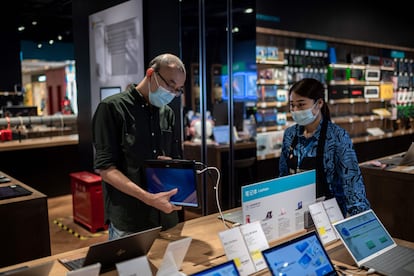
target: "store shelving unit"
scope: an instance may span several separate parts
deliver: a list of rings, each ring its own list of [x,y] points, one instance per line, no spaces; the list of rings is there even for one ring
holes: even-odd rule
[[[412,127],[399,123],[402,119],[396,111],[396,106],[412,106],[414,102],[413,88],[414,84],[413,67],[414,49],[389,45],[344,39],[265,28],[256,27],[256,44],[259,48],[259,53],[256,47],[258,78],[258,94],[261,86],[272,85],[280,87],[285,91],[295,81],[307,76],[318,73],[317,77],[326,85],[326,100],[329,104],[333,121],[347,130],[353,139],[354,143],[359,143],[397,136],[412,134]],[[257,130],[259,139],[258,146],[260,148],[260,133],[279,131],[278,136],[288,126],[292,124],[289,114],[288,105],[277,101],[259,101],[257,103],[257,110],[269,108],[273,108],[280,112],[286,112],[286,123],[283,127],[279,125],[262,127],[258,126]],[[331,62],[330,49],[340,49],[341,53],[348,52],[361,62],[357,65],[341,57],[336,62]],[[322,41],[327,44],[325,51],[307,52],[303,50],[304,40]],[[262,71],[266,68],[271,68],[283,71],[285,75],[284,79],[268,80],[261,80]],[[261,48],[276,48],[279,54],[279,59],[270,61],[259,55],[265,52]],[[384,57],[385,50],[403,52],[406,57],[393,59],[389,57]],[[261,159],[278,158],[278,153],[267,155],[262,155]],[[334,95],[335,89],[350,95]],[[320,60],[316,62],[311,59],[316,57]],[[309,66],[309,60],[315,66]]]

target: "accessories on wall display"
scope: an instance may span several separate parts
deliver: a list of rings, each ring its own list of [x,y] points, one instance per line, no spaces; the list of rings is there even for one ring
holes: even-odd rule
[[[364,98],[379,98],[379,86],[364,86]]]
[[[379,85],[380,97],[380,98],[385,100],[386,99],[393,99],[394,90],[393,85],[394,84],[388,83],[383,83]]]
[[[380,81],[380,69],[375,69],[367,68],[365,71],[365,80],[370,81]]]
[[[379,56],[375,56],[369,55],[365,57],[365,64],[375,66],[380,66],[381,64],[381,58]]]
[[[348,85],[331,85],[329,86],[328,87],[328,98],[331,99],[340,99],[349,98],[350,96],[350,90]]]
[[[350,92],[349,94],[350,98],[363,98],[364,96],[364,86],[360,86],[352,85],[350,87]]]

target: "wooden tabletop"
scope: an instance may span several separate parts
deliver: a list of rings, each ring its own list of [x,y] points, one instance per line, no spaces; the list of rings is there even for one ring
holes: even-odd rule
[[[175,227],[160,233],[160,238],[156,239],[150,251],[147,256],[153,272],[156,272],[162,261],[167,246],[169,242],[181,239],[185,237],[192,237],[192,241],[183,263],[182,270],[185,274],[189,275],[215,265],[225,262],[227,259],[224,252],[224,249],[217,233],[230,229],[218,218],[218,214],[212,214],[210,215],[201,217],[186,221],[179,224]],[[84,256],[89,248],[79,249],[11,266],[0,269],[0,273],[9,270],[18,268],[24,266],[31,266],[53,260],[54,264],[50,275],[66,275],[67,269],[57,261],[62,258],[69,259]],[[346,266],[354,269],[352,260],[340,241],[335,241],[326,247],[334,263]],[[306,229],[290,236],[288,236],[270,243],[270,247],[283,242],[299,234],[305,233]],[[414,243],[405,241],[397,240],[398,243],[414,248]],[[270,275],[269,271],[266,269],[253,274],[256,275]],[[118,275],[118,273],[114,270],[101,275]],[[225,212],[231,212],[237,209],[228,210]]]

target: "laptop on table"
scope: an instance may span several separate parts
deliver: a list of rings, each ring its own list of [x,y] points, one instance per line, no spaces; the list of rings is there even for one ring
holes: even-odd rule
[[[11,270],[0,273],[1,276],[44,276],[49,275],[49,274],[52,269],[54,262],[55,261],[49,261],[44,263],[32,266],[26,266],[20,267],[16,269]]]
[[[158,237],[162,227],[160,226],[122,237],[117,239],[105,241],[97,244],[91,245],[85,257],[74,259],[58,259],[65,267],[71,271],[96,263],[101,263],[101,273],[116,269],[116,263],[142,256],[147,254],[156,238]]]
[[[205,269],[196,273],[190,275],[193,276],[240,276],[240,274],[237,268],[233,259],[220,264]]]
[[[311,231],[300,236],[275,246],[269,248],[262,251],[262,254],[272,275],[277,276],[281,275],[286,276],[308,275],[325,276],[338,275],[335,268],[320,239],[316,231]]]
[[[358,267],[366,269],[374,269],[375,271],[384,275],[392,275],[405,276],[414,275],[414,249],[397,245],[376,215],[373,210],[368,210],[332,224],[335,230]]]
[[[218,126],[214,126],[213,129],[213,133],[214,139],[218,144],[222,145],[226,145],[230,144],[230,138],[229,134],[230,130],[230,126],[228,125],[222,125]],[[243,141],[242,140],[238,135],[237,130],[235,126],[232,127],[233,133],[233,139],[235,143]]]
[[[414,166],[414,142],[412,142],[410,146],[406,152],[399,156],[395,156],[391,158],[387,158],[379,160],[381,163],[389,165],[400,166]]]

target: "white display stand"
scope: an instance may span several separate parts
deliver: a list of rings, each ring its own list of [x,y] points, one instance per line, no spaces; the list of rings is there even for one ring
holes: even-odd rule
[[[117,271],[119,276],[131,276],[135,275],[146,276],[152,276],[152,272],[146,255],[140,257],[129,260],[122,262],[116,264]]]
[[[170,242],[168,245],[164,255],[163,260],[155,276],[181,276],[186,275],[178,270],[182,269],[181,268],[182,263],[190,245],[192,238],[188,237],[176,241]]]
[[[241,276],[246,276],[266,268],[267,266],[261,252],[263,250],[269,248],[269,245],[259,221],[243,225],[242,226],[233,228],[220,232],[219,236],[225,251],[227,259],[234,261]]]
[[[309,206],[309,210],[316,229],[323,244],[325,245],[338,239],[339,238],[333,228],[332,223],[344,219],[343,215],[335,198],[332,198],[321,202],[317,202]]]

